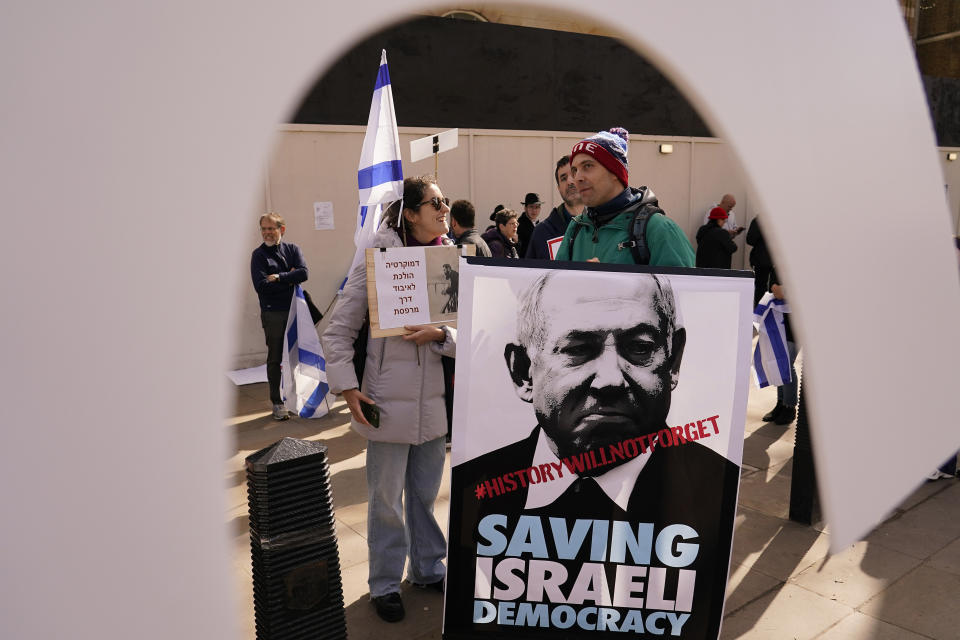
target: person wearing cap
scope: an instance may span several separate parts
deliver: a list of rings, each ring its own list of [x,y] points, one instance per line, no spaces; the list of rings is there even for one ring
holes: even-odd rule
[[[728,216],[722,227],[728,231],[730,237],[735,237],[744,231],[745,227],[737,226],[735,216],[733,209],[736,205],[736,200],[734,195],[729,193],[723,195],[719,203],[715,203],[704,212],[703,224],[707,224],[710,218],[709,217],[714,208],[721,207],[727,212]]]
[[[555,179],[562,203],[553,209],[545,220],[536,226],[532,234],[524,256],[528,259],[550,260],[554,257],[550,249],[552,244],[555,252],[558,246],[555,242],[562,239],[572,217],[581,214],[584,208],[582,201],[571,173],[569,155],[565,155],[557,161],[555,171]]]
[[[723,226],[727,219],[728,215],[727,211],[718,205],[709,213],[707,223],[700,227],[697,233],[696,238],[698,245],[696,253],[696,267],[730,269],[732,255],[738,248],[729,232]]]
[[[608,131],[602,131],[577,143],[571,151],[571,172],[585,208],[581,214],[573,218],[558,249],[556,259],[627,264],[636,262],[632,248],[633,222],[638,211],[658,202],[650,188],[631,188],[628,183],[627,140],[628,132],[620,127]],[[650,256],[646,263],[653,266],[694,266],[695,258],[693,249],[683,230],[673,221],[661,213],[655,213],[647,218],[644,239]]]
[[[531,236],[538,221],[541,209],[543,203],[537,193],[530,192],[526,194],[523,203],[523,213],[519,216],[517,233],[518,235],[518,252],[521,257],[525,256],[529,245]]]

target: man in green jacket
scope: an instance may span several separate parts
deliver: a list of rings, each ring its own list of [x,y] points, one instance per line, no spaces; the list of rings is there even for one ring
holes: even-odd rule
[[[651,189],[645,188],[635,189],[628,186],[627,140],[628,132],[621,128],[613,128],[609,132],[603,131],[577,143],[571,153],[571,171],[586,209],[572,220],[557,253],[556,260],[593,261],[607,263],[635,263],[634,252],[631,248],[633,222],[637,212],[647,204],[657,205],[657,201]],[[654,266],[677,266],[694,267],[695,253],[683,230],[673,221],[660,212],[649,216],[643,235],[650,259],[645,263]]]

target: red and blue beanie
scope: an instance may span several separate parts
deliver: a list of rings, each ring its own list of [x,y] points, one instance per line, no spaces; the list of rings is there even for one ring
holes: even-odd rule
[[[628,131],[620,127],[616,127],[606,131],[602,131],[575,144],[570,155],[571,163],[576,155],[583,153],[591,156],[617,177],[624,187],[628,187],[628,163],[627,159],[628,147]]]

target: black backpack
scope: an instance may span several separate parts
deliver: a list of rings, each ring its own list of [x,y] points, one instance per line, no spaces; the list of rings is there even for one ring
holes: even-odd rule
[[[618,249],[622,250],[627,248],[631,250],[635,263],[641,265],[648,265],[651,257],[646,241],[646,228],[649,217],[655,214],[666,215],[664,211],[658,206],[658,202],[655,196],[645,203],[642,196],[640,204],[634,205],[635,209],[632,213],[630,240],[618,244]],[[572,259],[574,243],[580,230],[580,225],[578,224],[574,227],[569,244],[569,254]],[[639,189],[645,194],[648,188],[644,186]]]

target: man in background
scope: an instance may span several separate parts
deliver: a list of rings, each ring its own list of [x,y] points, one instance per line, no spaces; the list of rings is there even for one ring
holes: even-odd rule
[[[519,217],[518,224],[518,253],[520,257],[524,257],[534,229],[538,223],[542,204],[538,194],[532,192],[526,194],[523,203],[523,211]]]
[[[579,215],[585,208],[571,173],[570,160],[569,155],[565,155],[556,162],[555,177],[558,191],[563,202],[552,210],[547,218],[535,227],[524,257],[531,259],[539,259],[546,260],[553,259],[554,255],[573,216]],[[553,244],[553,251],[549,250]]]
[[[450,205],[451,213],[450,228],[457,245],[472,244],[476,246],[476,255],[482,257],[491,257],[490,249],[475,227],[475,209],[471,202],[464,200],[457,200]]]
[[[735,216],[733,209],[736,204],[736,200],[734,196],[728,193],[723,195],[719,203],[716,203],[707,209],[704,215],[703,224],[707,224],[710,219],[710,215],[714,208],[719,207],[725,210],[727,214],[727,219],[722,228],[728,231],[731,237],[735,237],[744,231],[745,227],[737,227]]]
[[[272,413],[274,420],[287,420],[289,416],[282,399],[280,388],[282,354],[285,330],[295,286],[307,280],[308,272],[302,253],[297,245],[282,240],[285,230],[285,219],[277,213],[269,212],[260,217],[259,224],[263,243],[253,251],[251,259],[251,275],[254,287],[258,295],[261,311],[261,322],[264,332],[267,349],[267,373]]]
[[[754,271],[755,276],[754,307],[767,290],[773,266],[771,257],[759,223],[759,217],[755,217],[751,222],[746,237],[746,242],[753,247],[749,256],[749,262]]]

